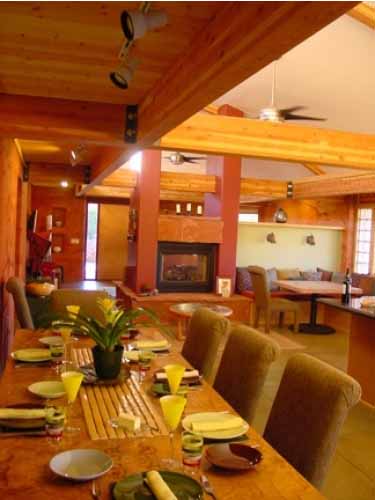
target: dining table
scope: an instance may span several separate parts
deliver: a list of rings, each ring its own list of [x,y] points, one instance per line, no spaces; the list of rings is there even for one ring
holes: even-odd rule
[[[44,436],[32,436],[0,434],[0,499],[56,500],[93,498],[90,482],[74,482],[57,476],[49,468],[50,459],[59,452],[72,449],[94,449],[101,450],[111,456],[113,461],[113,468],[98,480],[102,500],[111,498],[111,485],[124,477],[141,471],[160,470],[160,461],[169,456],[170,446],[167,430],[164,425],[159,400],[150,391],[155,371],[172,362],[190,366],[180,353],[181,343],[169,338],[170,346],[169,352],[157,353],[147,374],[141,381],[137,367],[130,366],[130,379],[118,386],[82,386],[69,417],[72,424],[81,430],[72,433],[64,432],[61,441],[52,440]],[[306,480],[250,426],[243,442],[258,447],[264,457],[259,464],[247,471],[233,472],[216,468],[203,459],[201,467],[215,491],[217,500],[261,499],[266,500],[312,500],[324,497]],[[46,380],[59,380],[60,376],[51,365],[38,366],[17,363],[9,357],[0,381],[0,407],[13,406],[22,403],[44,403],[41,399],[30,393],[27,388],[31,383]],[[209,384],[203,381],[202,385],[188,391],[185,415],[205,411],[236,413]],[[132,435],[112,428],[108,421],[112,414],[125,410],[120,406],[126,403],[131,405],[134,414],[140,414],[141,419],[153,424],[144,434]],[[39,338],[49,334],[42,330],[18,330],[15,334],[12,350],[31,347],[40,347]],[[93,343],[90,339],[81,337],[71,345],[72,360],[79,364],[88,361]],[[154,328],[141,328],[141,338],[159,340],[167,335]],[[181,458],[181,433],[176,431],[174,440],[177,456]],[[64,400],[54,400],[58,406],[64,404]],[[130,349],[128,340],[124,348]]]
[[[273,284],[277,286],[282,290],[286,290],[299,295],[309,297],[310,303],[310,315],[309,322],[299,324],[299,332],[308,334],[323,335],[331,334],[335,332],[334,328],[325,324],[321,324],[317,322],[318,302],[319,297],[326,297],[328,296],[341,297],[343,285],[339,283],[329,281],[311,280],[274,280]],[[351,295],[357,296],[362,294],[362,289],[355,287],[351,287]]]

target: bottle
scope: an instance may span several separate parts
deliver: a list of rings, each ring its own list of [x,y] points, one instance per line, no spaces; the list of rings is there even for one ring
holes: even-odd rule
[[[342,304],[349,304],[351,297],[351,279],[350,275],[349,268],[347,268],[345,277],[343,281],[343,283],[341,301]]]

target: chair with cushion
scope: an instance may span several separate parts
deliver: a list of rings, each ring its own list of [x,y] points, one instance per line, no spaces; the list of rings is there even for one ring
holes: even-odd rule
[[[7,291],[12,294],[14,302],[17,320],[21,328],[30,329],[34,329],[34,324],[29,305],[26,297],[25,286],[22,280],[16,277],[12,277],[7,280],[6,287]]]
[[[271,314],[275,312],[279,314],[279,326],[282,327],[285,312],[292,312],[294,315],[294,332],[297,333],[299,325],[299,315],[300,309],[298,304],[290,300],[282,298],[271,298],[265,269],[258,266],[249,266],[249,270],[253,284],[255,305],[255,319],[254,326],[258,329],[260,314],[263,311],[265,318],[265,328],[266,334],[270,332]]]
[[[251,423],[271,364],[276,358],[280,351],[278,344],[263,334],[243,325],[232,327],[215,379],[214,387],[229,404],[247,421]]]
[[[323,482],[336,447],[340,430],[350,409],[359,401],[361,394],[361,388],[358,382],[343,372],[311,356],[304,354],[298,354],[291,357],[287,364],[265,429],[264,438],[292,465],[310,482],[319,489]]]
[[[73,289],[64,288],[56,290],[51,293],[50,307],[52,312],[62,313],[66,311],[66,305],[76,305],[80,306],[80,312],[87,315],[91,316],[100,321],[104,320],[103,314],[98,306],[97,299],[100,298],[107,298],[110,296],[104,291]]]
[[[224,339],[229,326],[229,321],[224,317],[206,308],[202,307],[195,312],[192,316],[189,324],[188,333],[182,349],[182,354],[187,361],[202,374],[206,381],[212,382],[217,364],[218,353],[220,344]]]

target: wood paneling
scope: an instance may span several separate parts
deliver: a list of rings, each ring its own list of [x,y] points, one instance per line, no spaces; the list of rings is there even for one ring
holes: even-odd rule
[[[321,175],[325,174],[325,172],[319,165],[305,162],[304,164],[303,162],[303,166],[316,175]]]
[[[78,165],[74,167],[67,165],[55,165],[47,163],[31,163],[29,174],[30,184],[37,186],[54,187],[59,188],[61,180],[67,180],[72,188],[74,184],[82,184],[84,179],[84,167]]]
[[[26,235],[25,234],[25,224],[22,218],[27,209],[23,204],[27,199],[24,187],[19,184],[22,173],[21,161],[16,147],[13,140],[0,139],[0,239],[1,243],[0,258],[0,374],[4,366],[5,361],[14,332],[14,312],[13,301],[5,288],[7,280],[18,273],[22,277],[24,276]],[[22,231],[16,238],[16,231]]]
[[[214,243],[221,243],[223,236],[223,223],[219,218],[207,217],[191,217],[172,215],[160,215],[158,222],[158,240],[161,241],[187,242]]]
[[[61,208],[65,210],[65,226],[61,228],[54,228],[52,233],[60,236],[63,241],[62,246],[62,253],[52,253],[53,262],[64,267],[64,276],[66,282],[83,280],[86,213],[86,200],[76,197],[73,189],[69,189],[46,187],[32,186],[32,209],[38,209],[38,215],[37,232],[41,232],[47,235],[46,230],[46,216],[52,213],[52,208]],[[73,244],[71,239],[78,239],[78,244]]]

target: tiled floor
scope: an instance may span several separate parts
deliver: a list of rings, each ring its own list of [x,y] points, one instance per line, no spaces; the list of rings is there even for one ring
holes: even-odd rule
[[[336,453],[327,478],[323,492],[329,500],[375,500],[375,409],[361,402],[351,412],[344,426]],[[347,359],[347,347],[348,335],[341,332],[326,336],[318,336],[298,334],[293,334],[286,330],[282,330],[283,334],[306,347],[296,352],[306,352],[333,365],[338,368],[345,370]],[[263,431],[281,376],[287,360],[295,351],[283,350],[280,357],[272,366],[255,419],[254,426],[259,432]]]

